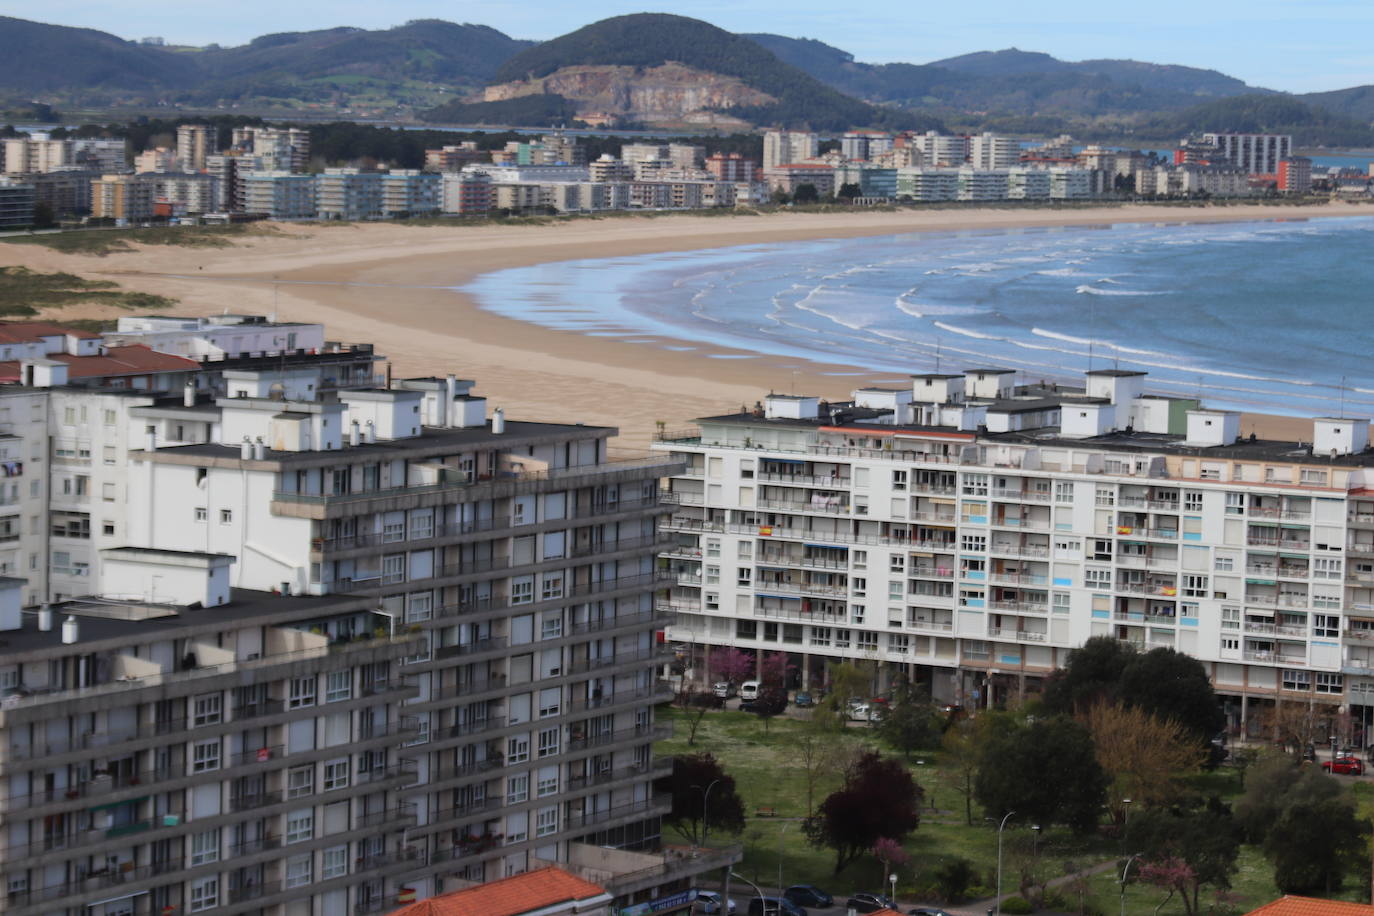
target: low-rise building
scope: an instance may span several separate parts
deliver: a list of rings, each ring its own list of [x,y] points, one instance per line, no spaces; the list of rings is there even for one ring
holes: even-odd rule
[[[0,176],[0,227],[9,228],[27,227],[33,224],[36,199],[36,189],[32,183],[5,176]]]
[[[316,185],[314,176],[279,171],[256,171],[238,174],[242,197],[241,206],[244,212],[262,214],[272,219],[285,220],[314,218],[316,214]]]
[[[315,198],[315,215],[322,219],[341,220],[363,220],[380,218],[382,210],[382,192],[381,175],[374,171],[366,171],[355,168],[329,168],[314,178]]]
[[[821,198],[834,193],[837,188],[835,184],[835,169],[825,165],[792,162],[780,164],[764,170],[764,178],[771,190],[794,194],[803,185],[811,185]]]
[[[456,173],[446,173],[441,176],[441,209],[443,213],[466,214],[486,213],[495,205],[493,195],[493,184],[490,176],[481,172],[464,171]]]
[[[154,216],[157,184],[152,176],[108,174],[91,181],[91,217],[120,220],[145,220]]]
[[[442,200],[442,177],[438,174],[421,170],[393,169],[381,175],[381,212],[383,217],[392,218],[407,216],[426,216],[440,211]]]

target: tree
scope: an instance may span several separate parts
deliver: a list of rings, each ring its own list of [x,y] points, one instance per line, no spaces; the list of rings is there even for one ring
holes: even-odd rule
[[[862,196],[862,192],[860,186],[854,183],[843,183],[835,195],[838,199],[849,200]]]
[[[658,789],[672,795],[672,811],[664,820],[688,842],[699,846],[713,830],[737,834],[744,828],[744,805],[737,792],[734,778],[726,773],[710,752],[675,757],[672,773],[659,781]]]
[[[1261,844],[1292,799],[1299,797],[1316,801],[1339,792],[1339,788],[1333,780],[1313,771],[1306,771],[1290,756],[1273,751],[1262,752],[1258,760],[1247,769],[1245,791],[1235,805],[1235,817],[1246,841],[1253,844]]]
[[[1086,728],[1073,720],[1059,716],[1031,721],[1012,721],[990,730],[982,743],[973,792],[988,815],[998,820],[1012,810],[1025,819],[1042,824],[1061,823],[1080,833],[1095,828],[1110,779],[1096,759],[1092,738]]]
[[[884,836],[878,840],[871,849],[872,853],[883,866],[883,879],[880,887],[887,888],[889,881],[889,876],[893,870],[907,865],[910,861],[910,857],[906,852],[901,842]]]
[[[806,817],[812,816],[815,808],[814,801],[816,790],[822,780],[836,776],[845,769],[845,759],[850,751],[850,742],[826,730],[814,721],[803,722],[801,728],[796,731],[792,744],[804,772],[806,787]]]
[[[1205,744],[1224,727],[1225,718],[1205,668],[1197,659],[1170,648],[1160,647],[1133,658],[1122,672],[1119,688],[1121,699],[1132,707],[1139,708],[1159,717],[1173,719],[1195,736],[1200,744]]]
[[[1093,739],[1097,761],[1113,780],[1113,799],[1129,798],[1134,802],[1148,806],[1166,804],[1175,800],[1181,791],[1180,777],[1200,769],[1206,754],[1186,729],[1173,720],[1162,720],[1139,708],[1131,708],[1099,702],[1088,711],[1086,720]]]
[[[819,195],[818,190],[814,184],[808,182],[797,185],[793,193],[793,201],[798,204],[813,204],[819,202]]]
[[[845,729],[848,718],[847,706],[851,698],[866,696],[872,681],[870,673],[853,663],[836,663],[828,666],[829,682],[829,692],[816,707],[813,713],[813,721],[825,728],[838,731]]]
[[[1183,901],[1187,916],[1196,916],[1200,911],[1200,891],[1207,886],[1222,892],[1230,888],[1240,849],[1240,830],[1227,806],[1212,797],[1204,806],[1188,809],[1157,809],[1144,811],[1132,823],[1131,846],[1142,850],[1146,862],[1159,867],[1154,883],[1169,887],[1178,893]],[[1166,875],[1171,879],[1167,885],[1161,881]],[[1169,863],[1178,863],[1186,868],[1179,868]]]
[[[722,647],[711,651],[708,660],[708,667],[719,680],[737,685],[753,678],[756,668],[754,656],[734,647]]]
[[[922,790],[902,763],[870,751],[861,755],[847,771],[843,786],[823,801],[816,814],[804,821],[804,828],[813,846],[830,848],[836,851],[835,874],[873,848],[881,838],[889,838],[900,843],[919,826]]]
[[[935,870],[934,877],[935,885],[940,896],[946,903],[954,903],[962,898],[974,879],[974,870],[972,864],[966,859],[959,858],[948,861]]]
[[[695,684],[684,679],[673,703],[683,711],[689,728],[688,745],[693,746],[700,724],[707,710],[713,708],[719,708],[719,699],[709,690],[698,690]]]
[[[972,826],[973,822],[972,808],[984,729],[981,725],[982,719],[966,719],[954,723],[946,732],[942,740],[942,746],[948,757],[955,765],[957,773],[957,789],[964,798],[967,825]]]
[[[1140,869],[1140,880],[1168,890],[1168,895],[1156,908],[1156,913],[1173,898],[1176,893],[1184,893],[1185,912],[1190,916],[1195,912],[1187,903],[1188,897],[1185,890],[1193,885],[1195,877],[1191,868],[1180,859],[1171,857],[1155,862],[1144,862]]]
[[[895,683],[892,699],[877,726],[876,730],[879,736],[897,750],[908,756],[916,749],[932,747],[940,741],[940,722],[930,697],[923,691],[903,679]]]
[[[1070,652],[1064,668],[1054,671],[1047,680],[1042,701],[1048,712],[1078,716],[1100,702],[1112,702],[1115,698],[1122,671],[1135,656],[1135,650],[1130,644],[1109,636],[1096,636],[1087,640],[1081,647]]]
[[[1277,820],[1263,843],[1264,852],[1274,866],[1274,882],[1282,893],[1305,894],[1320,893],[1329,894],[1339,889],[1346,873],[1361,867],[1366,848],[1367,824],[1359,817],[1353,798],[1342,795],[1329,797],[1307,804],[1289,804]]]

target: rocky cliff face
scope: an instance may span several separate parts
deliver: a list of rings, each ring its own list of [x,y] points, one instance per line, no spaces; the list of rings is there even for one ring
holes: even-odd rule
[[[556,94],[579,103],[579,112],[597,116],[610,115],[651,123],[699,122],[712,113],[705,110],[771,104],[777,101],[774,97],[749,87],[737,78],[720,75],[673,63],[643,70],[626,66],[587,66],[565,67],[543,78],[510,82],[487,87],[484,92],[484,101],[499,101],[532,94]]]

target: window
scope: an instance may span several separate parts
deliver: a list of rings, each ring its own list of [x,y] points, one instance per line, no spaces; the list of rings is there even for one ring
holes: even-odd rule
[[[867,568],[867,551],[861,550],[856,550],[852,552],[852,563],[854,569],[862,570]]]
[[[707,539],[706,544],[706,556],[710,558],[719,558],[721,555],[721,541],[718,539]]]
[[[313,838],[313,824],[314,814],[313,809],[304,809],[299,811],[292,812],[287,815],[285,834],[285,843],[289,844],[307,841]]]
[[[1225,512],[1229,515],[1238,515],[1243,513],[1245,505],[1245,494],[1238,492],[1227,492],[1225,495]]]
[[[541,596],[542,600],[554,600],[562,597],[564,589],[564,579],[562,571],[546,573],[542,576],[542,585]]]
[[[551,612],[544,615],[541,622],[541,639],[545,640],[556,639],[562,637],[563,627],[563,620],[561,612]]]
[[[193,511],[194,515],[194,520],[197,522],[205,522],[208,518],[208,511],[206,507],[195,507]]]
[[[1106,589],[1111,587],[1112,577],[1111,569],[1086,568],[1084,572],[1084,583],[1086,588],[1093,588]]]
[[[1326,486],[1328,481],[1328,472],[1320,470],[1309,469],[1303,468],[1300,473],[1300,482],[1302,485],[1317,486]]]
[[[900,601],[904,598],[905,592],[905,586],[903,581],[897,580],[889,581],[889,600]]]
[[[383,543],[395,543],[405,540],[405,522],[403,513],[387,513],[383,522]]]
[[[1113,488],[1109,487],[1098,486],[1095,490],[1095,505],[1101,507],[1111,507],[1115,505],[1116,496]]]
[[[749,587],[752,582],[752,568],[748,567],[737,567],[737,585],[741,587]]]
[[[988,489],[989,475],[977,473],[967,473],[963,475],[963,488],[962,492],[966,495],[985,496],[988,494]]]
[[[327,761],[324,765],[323,791],[327,792],[346,787],[350,784],[350,761],[348,757],[332,761]]]
[[[547,797],[557,793],[559,781],[556,768],[549,773],[541,773],[537,783],[537,791],[538,797]]]
[[[316,705],[316,678],[312,676],[303,678],[293,678],[290,683],[287,708],[294,709]]]
[[[193,747],[193,772],[197,773],[218,770],[221,764],[221,743],[219,739],[213,739],[208,741],[198,742]]]
[[[232,524],[233,518],[232,510],[226,509],[221,509],[219,512],[219,524],[226,525]]]
[[[517,804],[528,800],[529,794],[529,773],[519,773],[507,777],[507,804]]]
[[[892,489],[898,491],[903,491],[907,489],[908,481],[908,472],[905,470],[896,470],[892,472]]]
[[[406,554],[392,554],[382,557],[382,579],[384,583],[392,584],[405,581],[406,559]]]
[[[198,727],[217,724],[222,720],[222,696],[218,694],[209,694],[194,698],[194,707],[193,726]]]
[[[519,604],[532,603],[534,599],[534,581],[532,576],[512,577],[511,584],[511,604]]]
[[[1232,637],[1223,637],[1220,641],[1220,643],[1222,650],[1235,651],[1239,649],[1239,639]]]
[[[909,637],[905,634],[889,634],[888,639],[888,648],[890,652],[897,654],[907,654],[909,650]]]
[[[867,579],[863,577],[855,577],[850,580],[852,595],[856,597],[866,597],[867,591]]]
[[[894,554],[890,556],[889,571],[893,573],[901,574],[905,572],[906,566],[906,559],[904,555],[900,554]]]
[[[1321,579],[1342,579],[1343,562],[1340,558],[1314,557],[1312,563],[1313,577]]]
[[[1108,562],[1112,560],[1113,548],[1112,540],[1106,539],[1095,539],[1090,543],[1092,544],[1089,558],[1093,560]]]
[[[985,552],[987,549],[987,537],[984,535],[962,534],[960,544],[961,550],[972,552]]]
[[[719,593],[715,592],[706,592],[704,595],[704,608],[707,610],[719,610],[720,604]]]
[[[558,807],[550,807],[538,811],[536,818],[536,836],[547,836],[558,832]]]
[[[856,645],[859,651],[869,651],[876,652],[878,648],[878,634],[860,630],[857,634]]]
[[[312,854],[306,854],[288,858],[286,862],[286,868],[285,887],[290,888],[295,888],[307,885],[312,882]]]
[[[757,622],[749,619],[736,619],[736,638],[750,640],[757,639]]]
[[[1066,592],[1052,592],[1052,607],[1053,613],[1060,614],[1068,614],[1071,610],[1071,594]]]
[[[313,763],[288,770],[287,777],[286,798],[291,799],[312,795],[314,791],[314,777],[315,769]]]
[[[221,848],[220,843],[220,829],[214,829],[209,831],[193,834],[191,838],[191,863],[192,867],[213,863],[219,861]]]
[[[1318,672],[1316,675],[1316,685],[1315,689],[1317,693],[1332,694],[1343,694],[1343,675],[1339,674]]]
[[[327,880],[343,876],[348,873],[348,845],[340,845],[323,850],[322,857],[321,880]]]
[[[561,708],[561,688],[554,687],[542,689],[539,695],[539,718],[546,718],[559,715]]]
[[[1185,574],[1183,577],[1183,584],[1182,595],[1186,597],[1207,597],[1209,578],[1205,575]]]
[[[102,523],[102,535],[108,537],[113,537],[116,533],[116,527],[114,523],[106,521]]]
[[[1182,496],[1183,511],[1197,512],[1201,512],[1203,508],[1203,495],[1201,491],[1184,490]]]
[[[103,446],[102,451],[102,459],[104,464],[108,466],[114,466],[117,462],[117,452],[115,446]]]
[[[219,906],[218,891],[218,876],[212,876],[193,881],[190,886],[189,912],[199,912],[215,908]]]
[[[103,501],[114,502],[116,499],[116,485],[113,483],[102,483],[102,497]]]
[[[561,729],[556,727],[542,730],[538,733],[538,757],[542,758],[558,754],[560,749],[560,739]]]
[[[528,735],[520,735],[508,738],[508,743],[506,759],[506,764],[515,764],[524,762],[529,759],[530,748]]]
[[[1313,636],[1333,638],[1339,636],[1340,618],[1334,615],[1316,614],[1313,619]]]
[[[1073,503],[1074,485],[1072,481],[1056,481],[1054,487],[1054,498],[1056,503]]]
[[[1224,629],[1239,629],[1241,625],[1240,622],[1240,609],[1235,607],[1223,607],[1221,610],[1221,627]]]
[[[326,676],[326,687],[325,702],[329,703],[347,700],[352,697],[352,684],[353,672],[349,670],[329,671]]]
[[[116,412],[113,410],[103,410],[103,425],[110,426],[116,425]]]
[[[1310,689],[1311,683],[1311,677],[1309,672],[1290,669],[1283,669],[1281,673],[1283,690],[1306,691]]]
[[[814,646],[827,647],[831,645],[831,629],[827,627],[811,627],[811,643]]]
[[[1230,556],[1217,555],[1214,559],[1214,571],[1230,572],[1234,570],[1234,557]]]

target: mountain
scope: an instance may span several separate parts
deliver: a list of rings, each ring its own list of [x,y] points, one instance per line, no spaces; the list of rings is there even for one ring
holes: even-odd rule
[[[1225,125],[1225,130],[1243,133],[1291,133],[1297,146],[1337,146],[1366,147],[1374,143],[1374,133],[1367,122],[1355,120],[1306,103],[1297,97],[1281,94],[1239,96],[1211,101],[1180,112],[1163,113],[1143,120],[1132,128],[1144,137],[1184,136],[1190,133],[1216,129],[1216,125]]]
[[[1306,102],[1334,113],[1367,123],[1374,121],[1374,85],[1365,85],[1339,90],[1304,94],[1296,97]]]
[[[484,96],[490,102],[531,94],[559,94],[579,102],[590,113],[657,122],[708,120],[717,113],[755,124],[805,125],[824,130],[892,124],[915,127],[921,119],[912,114],[880,109],[846,95],[781,60],[755,42],[694,19],[674,15],[642,13],[606,19],[517,53],[498,70]]]
[[[0,59],[6,60],[4,68],[0,68],[0,90],[7,92],[41,93],[68,87],[96,88],[142,92],[185,83],[196,78],[195,63],[183,56],[163,49],[140,45],[97,30],[56,26],[8,17],[0,17]]]
[[[1108,78],[1121,84],[1138,86],[1142,89],[1181,93],[1194,96],[1226,96],[1270,91],[1251,87],[1242,81],[1213,70],[1176,65],[1158,64],[1129,60],[1098,59],[1073,62],[1063,61],[1041,52],[1028,52],[1012,48],[999,51],[979,52],[932,62],[929,66],[973,75],[999,77],[1059,73],[1075,73]]]

